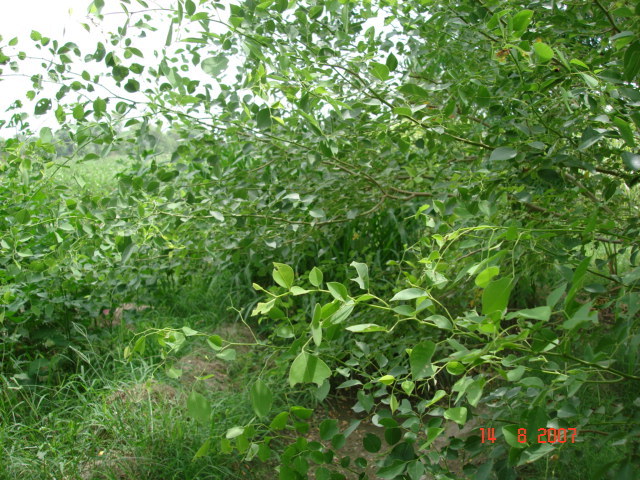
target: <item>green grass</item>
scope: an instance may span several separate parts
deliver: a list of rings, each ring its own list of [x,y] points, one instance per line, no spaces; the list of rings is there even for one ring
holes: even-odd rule
[[[89,191],[93,193],[107,192],[113,190],[117,185],[116,175],[126,169],[133,162],[125,157],[114,155],[107,157],[88,161],[72,160],[68,161],[60,160],[50,167],[49,175],[52,175],[52,181],[69,187],[76,192]]]
[[[253,416],[248,396],[247,386],[255,374],[255,359],[250,355],[241,356],[229,377],[220,373],[224,367],[217,360],[215,366],[220,378],[220,388],[211,388],[214,383],[200,382],[186,377],[175,381],[166,377],[156,348],[151,345],[145,355],[126,362],[122,358],[123,345],[115,349],[109,342],[130,332],[111,332],[104,336],[104,344],[95,344],[90,352],[84,352],[90,362],[80,365],[59,384],[39,384],[21,385],[12,379],[0,377],[0,480],[79,479],[227,479],[244,478],[237,456],[221,454],[215,450],[194,461],[193,455],[208,438],[222,438],[228,428],[248,422]],[[213,410],[211,427],[198,424],[187,415],[186,398],[194,387],[212,402]],[[185,320],[163,316],[159,311],[147,315],[141,328],[183,325]],[[190,350],[201,346],[189,344],[174,360],[178,363],[185,354],[197,359],[207,356],[199,350],[195,355]],[[190,316],[189,323],[196,328],[206,328],[204,317]],[[252,478],[271,478],[273,472],[260,477],[252,474]],[[257,472],[267,467],[256,465]]]

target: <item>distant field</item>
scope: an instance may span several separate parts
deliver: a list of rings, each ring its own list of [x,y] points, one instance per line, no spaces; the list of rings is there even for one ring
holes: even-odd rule
[[[109,191],[116,187],[117,182],[116,175],[126,169],[132,160],[122,156],[114,156],[116,155],[88,161],[72,160],[63,163],[62,161],[51,167],[53,174],[52,180],[57,183],[63,184],[80,191],[85,190],[96,192]]]

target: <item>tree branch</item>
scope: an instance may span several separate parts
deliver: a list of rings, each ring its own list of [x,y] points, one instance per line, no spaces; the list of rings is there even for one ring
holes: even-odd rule
[[[596,4],[603,12],[606,16],[614,31],[614,32],[619,33],[621,32],[619,28],[617,26],[613,18],[607,9],[603,6],[599,0],[594,0]]]

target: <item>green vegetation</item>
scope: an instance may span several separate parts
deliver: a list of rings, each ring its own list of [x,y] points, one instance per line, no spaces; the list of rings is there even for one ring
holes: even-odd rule
[[[341,0],[212,2],[175,0],[169,9],[155,9],[142,0],[90,3],[87,29],[94,32],[109,8],[121,9],[121,26],[88,50],[32,32],[29,39],[0,39],[0,75],[21,71],[31,58],[20,49],[25,41],[52,58],[31,79],[30,102],[15,101],[4,126],[18,133],[0,143],[0,478],[84,479],[369,478],[396,479],[635,479],[640,465],[640,290],[639,139],[640,7],[630,1],[552,2]],[[161,30],[165,41],[147,53],[136,40]],[[58,123],[34,132],[28,121],[33,115]],[[58,85],[55,95],[43,88],[45,81]]]

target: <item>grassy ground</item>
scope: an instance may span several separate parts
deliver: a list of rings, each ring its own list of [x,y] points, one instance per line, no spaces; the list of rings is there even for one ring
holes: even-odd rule
[[[53,181],[70,187],[74,190],[79,192],[85,190],[97,193],[111,190],[116,187],[117,183],[116,174],[125,170],[127,166],[132,162],[125,157],[116,155],[107,157],[83,162],[78,160],[62,161],[56,163],[50,170]]]
[[[188,346],[175,360],[175,366],[184,372],[179,379],[170,379],[159,369],[161,360],[151,349],[143,357],[127,362],[122,357],[122,349],[106,352],[106,343],[85,354],[86,361],[59,385],[31,384],[20,385],[3,377],[0,398],[0,479],[13,479],[200,479],[245,478],[234,457],[214,452],[193,461],[194,454],[211,435],[221,436],[233,425],[247,421],[253,416],[246,387],[254,373],[241,359],[230,367],[200,347]],[[193,388],[213,402],[212,428],[197,424],[187,414],[186,399]],[[143,328],[183,324],[183,319],[169,319],[158,312],[144,313]],[[242,338],[246,333],[236,326],[227,326],[220,329],[228,339],[235,336]],[[190,323],[194,328],[204,327],[208,319],[191,317]],[[209,374],[215,375],[207,380],[196,379]],[[126,335],[128,331],[113,334]]]

